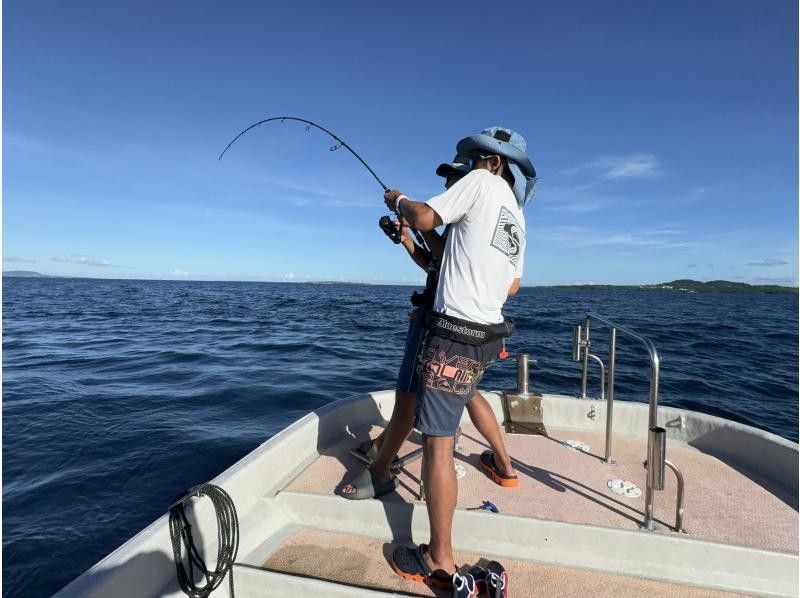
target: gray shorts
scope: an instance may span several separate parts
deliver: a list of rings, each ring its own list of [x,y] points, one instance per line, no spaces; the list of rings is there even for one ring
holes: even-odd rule
[[[416,416],[414,425],[421,433],[432,436],[455,436],[465,405],[475,394],[477,385],[487,367],[496,360],[503,342],[499,340],[479,346],[460,343],[428,334],[422,354],[422,373],[417,391]]]

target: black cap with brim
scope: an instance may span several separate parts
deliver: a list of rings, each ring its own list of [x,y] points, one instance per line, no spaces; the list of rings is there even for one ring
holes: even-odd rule
[[[443,163],[438,166],[436,170],[436,175],[442,177],[446,177],[452,174],[458,174],[465,175],[470,172],[470,162],[468,157],[460,154],[457,154],[451,163]]]

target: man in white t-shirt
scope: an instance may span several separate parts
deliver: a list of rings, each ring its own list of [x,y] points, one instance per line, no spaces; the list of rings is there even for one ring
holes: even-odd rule
[[[397,454],[402,444],[411,432],[416,412],[416,393],[421,377],[427,314],[433,307],[448,230],[447,226],[441,235],[434,230],[422,233],[428,249],[423,249],[414,242],[405,225],[402,229],[401,242],[414,262],[428,272],[424,293],[414,293],[412,303],[416,308],[409,314],[410,320],[403,358],[398,376],[392,415],[386,428],[377,438],[364,441],[350,452],[359,458],[372,461],[368,468],[358,473],[340,491],[344,498],[356,500],[376,498],[394,491],[399,484],[393,469],[397,466]],[[518,479],[505,446],[494,412],[484,397],[478,391],[466,404],[468,414],[477,431],[484,437],[491,447],[481,459],[481,465],[489,478],[499,485],[508,488],[518,487]],[[469,157],[456,155],[451,163],[441,163],[436,170],[436,174],[445,178],[445,189],[448,189],[471,171]],[[515,278],[509,293],[509,299],[518,291],[519,279]]]
[[[443,193],[424,203],[413,201],[398,191],[387,191],[384,197],[386,205],[400,214],[418,231],[428,231],[443,224],[450,224],[433,310],[428,316],[422,375],[417,395],[415,426],[423,435],[423,473],[431,531],[430,545],[414,548],[399,546],[393,554],[393,569],[403,577],[447,588],[455,570],[451,542],[452,519],[457,497],[457,484],[453,459],[454,437],[465,405],[475,394],[477,384],[485,369],[496,359],[504,337],[510,334],[512,324],[504,318],[501,310],[514,280],[521,277],[525,244],[525,221],[522,208],[533,195],[536,172],[527,154],[524,138],[509,129],[494,127],[459,141],[456,151],[471,158],[471,172]]]

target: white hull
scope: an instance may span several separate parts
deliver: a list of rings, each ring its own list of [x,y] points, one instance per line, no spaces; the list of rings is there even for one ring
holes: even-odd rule
[[[346,441],[355,444],[348,431],[383,422],[391,415],[395,393],[386,390],[355,399],[333,403],[301,418],[210,482],[227,490],[237,508],[241,532],[237,563],[234,567],[235,596],[355,596],[385,593],[262,569],[262,564],[299,528],[381,539],[393,538],[392,518],[408,520],[410,537],[416,542],[427,542],[427,514],[423,503],[369,501],[351,502],[334,495],[293,491],[286,486],[315,461],[326,448]],[[503,514],[492,516],[459,508],[454,515],[454,549],[474,549],[477,543],[482,552],[504,558],[600,572],[681,585],[770,596],[798,596],[798,557],[796,548],[788,552],[705,540],[678,534],[608,527]],[[668,407],[660,407],[658,424],[668,429],[667,459],[672,447],[685,447],[710,455],[738,470],[758,473],[778,495],[793,497],[798,495],[798,445],[769,433],[723,419]],[[183,597],[177,585],[166,514],[57,593],[58,598],[80,596],[124,598],[162,596]],[[605,425],[605,402],[545,394],[541,401],[547,429],[602,433]],[[622,438],[646,438],[648,405],[618,401],[614,404],[614,436]],[[193,501],[194,533],[204,539],[203,554],[216,555],[217,524],[210,500]],[[499,422],[503,419],[500,394],[485,392]],[[228,596],[228,579],[212,595]],[[795,503],[794,545],[797,536]],[[701,516],[688,511],[687,518]],[[687,481],[687,494],[694,490]],[[386,576],[394,575],[387,565]]]

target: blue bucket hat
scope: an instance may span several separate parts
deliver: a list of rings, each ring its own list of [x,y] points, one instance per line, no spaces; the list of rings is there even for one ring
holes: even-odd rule
[[[526,143],[524,138],[513,130],[502,127],[490,127],[478,134],[467,137],[458,142],[457,149],[458,154],[472,155],[485,152],[502,156],[506,158],[512,175],[514,179],[513,191],[519,206],[523,207],[532,199],[535,192],[536,182],[536,171],[526,152]]]
[[[465,175],[470,172],[470,160],[468,156],[459,154],[455,155],[451,163],[443,163],[438,166],[436,170],[436,175],[442,177],[446,177],[453,173]]]

